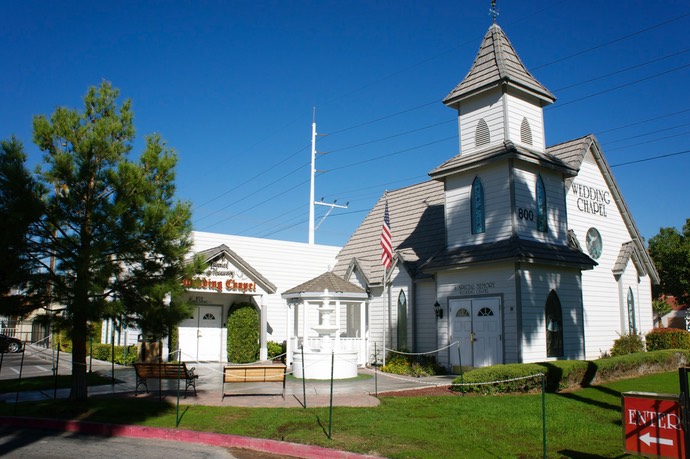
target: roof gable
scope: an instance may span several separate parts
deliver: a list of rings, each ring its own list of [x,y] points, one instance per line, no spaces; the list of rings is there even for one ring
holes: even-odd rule
[[[206,264],[212,264],[212,263],[222,259],[226,259],[239,269],[246,275],[254,279],[261,288],[268,293],[275,293],[277,289],[275,285],[269,281],[249,264],[226,245],[222,243],[222,245],[198,252],[196,255],[201,257]]]
[[[642,236],[636,226],[628,207],[614,178],[611,170],[594,135],[590,134],[583,137],[559,144],[547,148],[547,153],[559,158],[575,170],[579,171],[586,155],[590,153],[613,197],[621,216],[632,239],[631,243],[635,245],[635,251],[643,266],[642,272],[646,272],[654,284],[659,284],[659,275],[649,254],[644,245]],[[573,179],[566,179],[566,186],[571,186]]]

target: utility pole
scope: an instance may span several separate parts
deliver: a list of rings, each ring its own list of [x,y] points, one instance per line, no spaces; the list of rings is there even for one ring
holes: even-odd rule
[[[310,191],[309,222],[309,232],[308,241],[310,245],[314,245],[314,205],[315,195],[314,197],[315,189],[315,171],[316,149],[316,135],[315,108],[314,106],[313,113],[312,131],[311,140],[311,157],[310,180]]]
[[[332,211],[335,208],[347,208],[348,204],[344,205],[337,205],[335,200],[333,203],[327,203],[323,202],[323,198],[319,201],[315,201],[315,179],[316,169],[315,165],[316,161],[316,139],[317,133],[316,129],[315,114],[316,110],[314,106],[313,112],[313,116],[311,142],[311,155],[310,178],[310,188],[309,221],[309,230],[308,241],[311,246],[315,243],[314,238],[315,231]],[[320,205],[330,207],[327,213],[323,217],[319,223],[319,225],[315,227],[315,205]]]

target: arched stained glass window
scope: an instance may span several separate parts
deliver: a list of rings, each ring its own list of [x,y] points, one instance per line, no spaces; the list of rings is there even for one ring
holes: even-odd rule
[[[629,326],[629,334],[637,334],[636,324],[635,309],[635,304],[634,295],[632,289],[629,287],[627,295],[628,320]]]
[[[479,310],[477,314],[478,317],[484,317],[493,316],[494,314],[493,310],[491,308],[485,307]]]
[[[536,186],[537,222],[537,230],[541,232],[548,232],[547,211],[547,204],[545,188],[543,180],[540,174],[537,179]]]
[[[472,184],[470,197],[471,203],[471,225],[472,234],[479,234],[485,232],[485,208],[483,187],[480,178],[476,176]]]
[[[397,336],[397,343],[398,349],[407,349],[407,302],[405,292],[401,290],[398,297],[398,313]]]
[[[467,309],[463,308],[461,308],[457,311],[456,316],[457,317],[470,317],[470,314]]]
[[[552,289],[547,298],[545,309],[546,327],[546,343],[547,357],[563,357],[563,332],[562,311],[559,298],[555,291]]]
[[[202,320],[215,320],[215,316],[211,313],[206,313],[202,318]]]

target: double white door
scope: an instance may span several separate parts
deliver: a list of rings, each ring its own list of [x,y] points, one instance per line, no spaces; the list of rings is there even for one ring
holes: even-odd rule
[[[182,354],[182,360],[213,361],[221,361],[222,339],[222,307],[218,306],[196,306],[193,311],[193,315],[189,318],[181,322],[179,326],[179,343]]]
[[[451,342],[459,341],[460,351],[459,355],[456,348],[451,348],[451,364],[474,367],[482,367],[502,363],[502,351],[500,298],[476,298],[474,299],[465,299],[449,300],[449,310],[451,317]]]

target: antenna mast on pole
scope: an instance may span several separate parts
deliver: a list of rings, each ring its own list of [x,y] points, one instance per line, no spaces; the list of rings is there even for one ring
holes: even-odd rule
[[[315,218],[314,205],[320,205],[330,207],[326,215],[324,215],[319,223],[319,226],[331,212],[335,208],[347,208],[349,203],[345,205],[337,205],[335,201],[332,203],[327,203],[323,202],[323,197],[319,202],[315,201],[315,178],[316,170],[315,166],[316,158],[316,135],[317,137],[315,117],[316,108],[314,106],[313,111],[312,133],[311,140],[311,158],[310,181],[310,193],[309,216],[309,230],[308,241],[310,245],[315,244],[314,239],[315,229],[319,228],[315,226]]]

